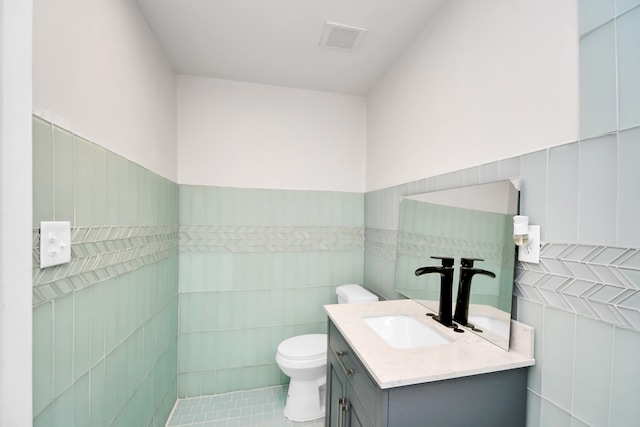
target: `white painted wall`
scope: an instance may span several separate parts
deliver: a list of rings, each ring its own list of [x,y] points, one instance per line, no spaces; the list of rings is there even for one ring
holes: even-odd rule
[[[450,2],[390,71],[376,85],[368,97],[367,114],[366,187],[369,191],[518,155],[577,140],[579,115],[577,1],[537,0],[495,0],[489,1],[455,0]]]
[[[134,1],[126,0],[34,0],[34,43],[33,109],[34,113],[152,170],[159,174],[175,181],[177,177],[176,156],[176,86],[174,72]]]
[[[13,427],[32,426],[32,280],[31,276],[32,208],[31,96],[32,84],[31,78],[32,0],[0,0],[0,222],[0,426]]]
[[[364,192],[364,170],[366,115],[366,103],[363,97],[199,77],[178,76],[178,174],[180,184],[253,188],[267,188]]]

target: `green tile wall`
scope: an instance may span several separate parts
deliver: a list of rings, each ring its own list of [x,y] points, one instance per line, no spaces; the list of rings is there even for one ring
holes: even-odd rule
[[[33,121],[34,206],[33,213],[34,294],[33,323],[33,398],[34,426],[164,426],[175,401],[177,388],[178,262],[178,185],[94,144],[34,116]],[[69,220],[72,225],[72,263],[39,269],[39,222],[44,220]]]
[[[326,320],[322,305],[337,302],[335,287],[347,283],[363,283],[363,194],[334,192],[241,189],[181,185],[180,190],[180,243],[178,389],[178,397],[189,397],[258,388],[286,383],[288,379],[280,371],[275,362],[276,347],[284,339],[298,334],[326,332]]]

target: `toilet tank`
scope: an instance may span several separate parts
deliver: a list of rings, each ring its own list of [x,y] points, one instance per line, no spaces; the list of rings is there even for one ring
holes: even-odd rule
[[[364,302],[372,302],[380,300],[376,295],[368,291],[361,286],[356,284],[349,284],[336,287],[336,293],[338,297],[338,304],[348,304]]]

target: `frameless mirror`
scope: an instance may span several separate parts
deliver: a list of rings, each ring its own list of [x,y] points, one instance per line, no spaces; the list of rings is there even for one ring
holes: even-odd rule
[[[440,294],[440,274],[430,274],[417,277],[414,272],[420,267],[441,265],[439,261],[430,257],[434,256],[454,258],[453,301],[457,300],[461,258],[477,258],[473,267],[494,273],[495,278],[480,273],[472,277],[469,304],[469,320],[476,328],[466,328],[506,350],[509,346],[510,323],[515,254],[515,246],[513,242],[513,216],[518,214],[519,191],[510,180],[492,183],[408,196],[401,199],[397,251],[396,290],[403,295],[420,303],[437,314]]]

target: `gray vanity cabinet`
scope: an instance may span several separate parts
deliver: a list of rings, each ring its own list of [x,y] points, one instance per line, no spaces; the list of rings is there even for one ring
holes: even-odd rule
[[[326,425],[333,427],[371,427],[375,425],[372,421],[375,417],[374,407],[377,402],[381,402],[382,392],[372,381],[369,376],[339,333],[334,332],[329,339],[329,348],[327,358],[327,374]],[[334,339],[332,344],[332,335]]]
[[[526,400],[527,368],[516,369],[382,390],[378,387],[334,324],[329,320],[329,341],[327,369],[326,427],[350,427],[354,426],[377,427],[431,426],[439,427],[495,426],[524,427],[526,422]]]

